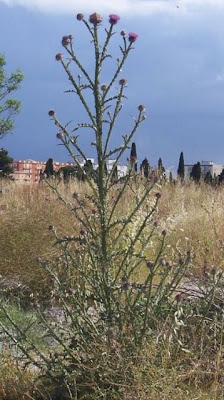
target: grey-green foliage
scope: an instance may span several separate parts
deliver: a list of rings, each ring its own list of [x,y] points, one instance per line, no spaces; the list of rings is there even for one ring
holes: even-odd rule
[[[17,71],[7,76],[5,69],[6,63],[5,56],[2,54],[0,54],[0,138],[13,131],[14,125],[14,117],[20,112],[21,106],[21,102],[11,97],[13,92],[19,89],[22,81],[24,77],[20,69],[17,69]]]

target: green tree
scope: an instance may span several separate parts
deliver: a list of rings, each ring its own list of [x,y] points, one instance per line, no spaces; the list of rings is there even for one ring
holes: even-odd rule
[[[61,167],[57,172],[57,176],[62,176],[65,182],[69,181],[71,177],[72,178],[76,178],[80,180],[82,179],[82,176],[79,174],[78,173],[79,171],[77,170],[79,169],[74,166],[64,166],[66,167]]]
[[[201,178],[202,173],[201,172],[201,167],[200,162],[196,162],[198,163],[194,164],[192,170],[190,174],[190,178],[197,183],[199,183],[199,182]]]
[[[165,171],[165,167],[164,169],[163,163],[161,157],[160,157],[158,161],[158,170],[162,173],[166,172]]]
[[[46,163],[45,169],[44,172],[46,174],[47,178],[49,178],[53,176],[54,174],[53,159],[51,158],[49,158]]]
[[[212,184],[213,179],[212,178],[211,172],[209,171],[208,171],[205,176],[204,178],[204,182],[207,184]]]
[[[134,171],[137,172],[137,155],[136,144],[134,143],[132,143],[130,155],[130,161],[132,166],[134,166]]]
[[[184,157],[183,152],[180,153],[179,164],[177,172],[178,176],[181,180],[183,180],[185,175],[184,162]]]
[[[6,77],[5,68],[6,63],[4,55],[0,54],[0,138],[13,131],[14,125],[14,117],[19,113],[21,106],[21,102],[11,97],[11,93],[19,89],[21,81],[23,80],[23,75],[20,69],[13,73]]]
[[[0,178],[7,177],[13,172],[13,168],[11,164],[13,162],[13,158],[9,157],[8,155],[8,151],[2,148],[0,150]]]
[[[141,170],[145,178],[148,178],[149,176],[149,163],[146,157],[142,162],[141,167],[140,165],[140,170]]]
[[[224,180],[224,168],[221,173],[218,177],[218,184],[223,184]]]
[[[95,177],[94,176],[94,171],[93,164],[91,160],[92,159],[87,159],[85,163],[83,168],[84,172],[84,181],[86,176],[87,176],[91,178]],[[106,163],[104,163],[104,171],[106,175],[107,171]]]

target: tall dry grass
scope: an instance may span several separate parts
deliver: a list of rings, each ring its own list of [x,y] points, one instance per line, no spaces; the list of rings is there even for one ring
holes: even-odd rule
[[[29,297],[31,292],[40,293],[43,297],[48,295],[51,289],[51,283],[37,261],[38,258],[54,260],[61,255],[56,245],[48,226],[55,226],[60,236],[79,234],[80,226],[64,203],[57,198],[45,182],[34,186],[23,186],[2,183],[2,193],[0,197],[0,241],[1,247],[0,272],[2,279],[11,282],[18,280],[24,287],[19,286],[17,294],[19,296],[27,290]],[[172,324],[164,322],[158,330],[159,344],[149,343],[142,353],[137,355],[139,361],[129,365],[124,363],[124,381],[122,385],[121,398],[128,400],[134,397],[144,400],[151,400],[158,396],[165,400],[187,399],[220,400],[224,398],[223,387],[223,354],[222,343],[219,347],[211,341],[213,332],[200,330],[200,336],[197,331],[197,323],[189,312],[192,323],[190,327],[183,328],[179,336],[183,343],[191,349],[189,353],[177,349],[178,358],[169,355],[169,337],[173,329]],[[204,185],[182,185],[178,183],[174,185],[164,184],[160,187],[155,187],[155,191],[161,190],[162,195],[155,217],[158,223],[159,229],[167,231],[167,246],[166,253],[170,260],[175,257],[174,252],[185,255],[188,250],[195,253],[191,280],[195,277],[203,277],[206,272],[215,268],[224,269],[223,251],[224,233],[222,218],[224,206],[224,190],[222,186],[215,188]],[[27,392],[27,398],[32,398],[29,377],[23,376],[10,360],[6,366],[0,366],[0,392],[5,400],[14,400],[13,391],[7,392],[5,388],[10,384],[16,394],[23,393],[23,387]],[[74,204],[74,193],[78,193],[84,200],[88,210],[88,199],[85,195],[90,191],[86,185],[74,181],[66,185],[61,182],[58,186],[63,198]],[[105,368],[113,380],[120,359],[119,369],[122,364],[118,348],[113,358],[110,354]],[[130,197],[138,193],[129,192],[118,211],[120,215],[125,214],[130,206]],[[148,251],[149,259],[154,255],[153,244]],[[126,376],[126,366],[131,372],[131,376]],[[101,357],[101,351],[96,354]],[[110,392],[108,398],[112,399]],[[116,188],[113,195],[116,196]],[[113,203],[113,197],[109,202]],[[11,294],[15,297],[15,291]]]
[[[0,242],[1,246],[0,273],[4,279],[6,277],[15,279],[35,290],[42,290],[47,287],[48,283],[44,272],[37,262],[38,258],[53,259],[59,255],[57,246],[54,246],[54,239],[48,228],[52,225],[57,228],[59,235],[76,235],[79,230],[79,224],[72,216],[66,205],[58,199],[44,181],[38,185],[22,185],[1,182],[2,191],[0,198]],[[160,188],[162,195],[156,216],[161,232],[164,228],[168,232],[167,243],[171,259],[173,251],[177,250],[180,254],[189,250],[195,253],[194,271],[191,272],[195,275],[202,276],[208,270],[215,267],[224,270],[224,226],[223,222],[224,208],[224,187],[213,188],[207,185],[197,185],[193,184],[183,185],[177,183],[176,185],[165,184]],[[90,189],[83,183],[73,181],[69,184],[59,183],[58,187],[63,197],[72,203],[74,193],[79,193],[85,200],[85,195]],[[118,211],[125,214],[129,205],[129,196],[127,195],[123,201],[122,208]],[[153,255],[153,248],[150,249],[149,256]]]

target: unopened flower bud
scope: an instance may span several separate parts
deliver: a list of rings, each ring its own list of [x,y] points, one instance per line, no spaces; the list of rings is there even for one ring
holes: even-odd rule
[[[64,134],[62,133],[64,132],[59,131],[56,135],[57,139],[63,139]]]
[[[82,229],[80,231],[80,235],[84,236],[86,233],[86,231]]]
[[[49,109],[48,115],[52,117],[55,115],[55,112],[52,108],[50,111]]]
[[[78,21],[81,21],[84,17],[85,16],[81,13],[78,13],[76,17]]]
[[[167,234],[167,231],[165,230],[164,229],[161,233],[163,237],[164,235],[164,238]]]
[[[102,91],[106,91],[108,86],[105,84],[104,83],[101,87],[101,89]]]
[[[170,261],[166,261],[166,267],[170,268],[171,266],[172,268],[172,262]]]
[[[48,229],[50,230],[48,231],[54,231],[55,229],[53,225],[49,225]]]
[[[150,270],[151,269],[154,267],[154,263],[151,261],[147,261],[147,266]]]
[[[175,297],[175,299],[177,302],[178,304],[183,298],[182,293],[178,293]]]
[[[138,106],[138,110],[141,112],[145,110],[145,106],[141,104],[141,105]]]
[[[127,84],[127,80],[125,79],[121,79],[120,78],[119,83],[121,86],[126,86]]]
[[[64,46],[65,47],[71,43],[71,41],[69,37],[70,36],[63,36],[62,41],[61,40],[62,46]]]
[[[61,53],[57,53],[55,57],[55,58],[57,61],[61,61],[63,58],[63,54]]]
[[[126,36],[126,33],[123,29],[120,33],[122,37],[123,35],[123,37]]]
[[[129,282],[124,282],[121,287],[123,290],[127,290],[131,288],[129,287],[131,286]]]
[[[156,198],[159,199],[160,199],[162,195],[161,194],[160,192],[157,192],[155,195]]]

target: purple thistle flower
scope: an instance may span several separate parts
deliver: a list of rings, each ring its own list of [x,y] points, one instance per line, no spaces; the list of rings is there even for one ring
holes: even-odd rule
[[[139,35],[133,32],[132,32],[130,33],[129,34],[129,42],[133,43],[134,42],[137,40],[138,36]]]
[[[109,14],[109,23],[113,25],[117,24],[117,23],[120,19],[120,17],[119,16],[115,14],[111,14],[110,16]]]

